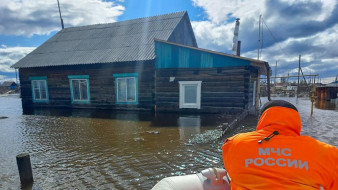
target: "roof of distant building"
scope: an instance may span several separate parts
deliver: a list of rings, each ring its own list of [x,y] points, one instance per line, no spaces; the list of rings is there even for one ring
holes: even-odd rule
[[[14,82],[15,86],[17,84],[13,81],[6,81],[4,82],[3,82],[2,86],[6,87],[10,87]]]
[[[324,86],[333,87],[338,87],[338,81],[335,81],[326,85]]]

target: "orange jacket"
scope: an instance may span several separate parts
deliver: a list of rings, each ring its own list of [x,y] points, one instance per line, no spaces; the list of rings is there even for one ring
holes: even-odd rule
[[[222,147],[224,166],[228,173],[231,180],[231,189],[320,189],[320,185],[325,189],[332,189],[338,190],[337,172],[338,166],[338,151],[336,147],[321,142],[307,136],[300,136],[301,126],[301,120],[298,112],[292,109],[281,107],[271,107],[263,113],[258,123],[257,130],[253,132],[239,134],[227,139]],[[272,137],[273,131],[278,131],[279,134]],[[268,141],[263,139],[269,136],[271,137]],[[257,142],[263,140],[260,144]]]

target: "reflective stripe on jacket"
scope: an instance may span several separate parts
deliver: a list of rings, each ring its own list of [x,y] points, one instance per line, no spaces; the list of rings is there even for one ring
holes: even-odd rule
[[[337,175],[338,163],[338,148],[321,142],[307,136],[300,136],[301,126],[301,120],[298,112],[292,109],[281,107],[271,107],[263,113],[258,123],[256,131],[252,132],[239,134],[227,139],[222,147],[224,165],[231,179],[231,185],[232,189],[320,189],[321,185],[325,189],[338,189]],[[278,131],[278,135],[273,135],[274,131]]]

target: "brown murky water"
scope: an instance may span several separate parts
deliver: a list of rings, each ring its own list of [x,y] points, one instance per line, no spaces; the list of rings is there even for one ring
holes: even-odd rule
[[[163,114],[155,116],[149,113],[142,114],[123,112],[113,113],[109,111],[69,110],[36,110],[22,114],[21,101],[17,96],[0,97],[0,116],[5,116],[9,118],[0,120],[0,189],[20,189],[20,185],[15,158],[17,154],[24,152],[30,153],[35,181],[33,189],[149,189],[161,179],[168,176],[195,173],[209,167],[222,167],[221,152],[220,148],[222,141],[212,137],[209,132],[215,130],[219,116],[215,115],[188,116],[169,114]],[[303,134],[309,135],[337,146],[338,126],[337,108],[331,105],[330,110],[315,109],[315,115],[310,117],[309,101],[300,99],[298,106],[303,120]],[[238,128],[236,132],[252,130],[255,125],[255,117],[251,117]],[[189,144],[189,139],[200,134],[209,134],[201,137],[206,138],[208,143],[196,144]]]

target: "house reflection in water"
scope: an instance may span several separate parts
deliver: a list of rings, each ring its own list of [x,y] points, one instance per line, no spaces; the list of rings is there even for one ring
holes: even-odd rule
[[[200,132],[201,124],[201,120],[200,116],[180,116],[178,119],[178,124],[179,130],[180,140],[189,139],[192,133],[193,134],[199,134]]]

